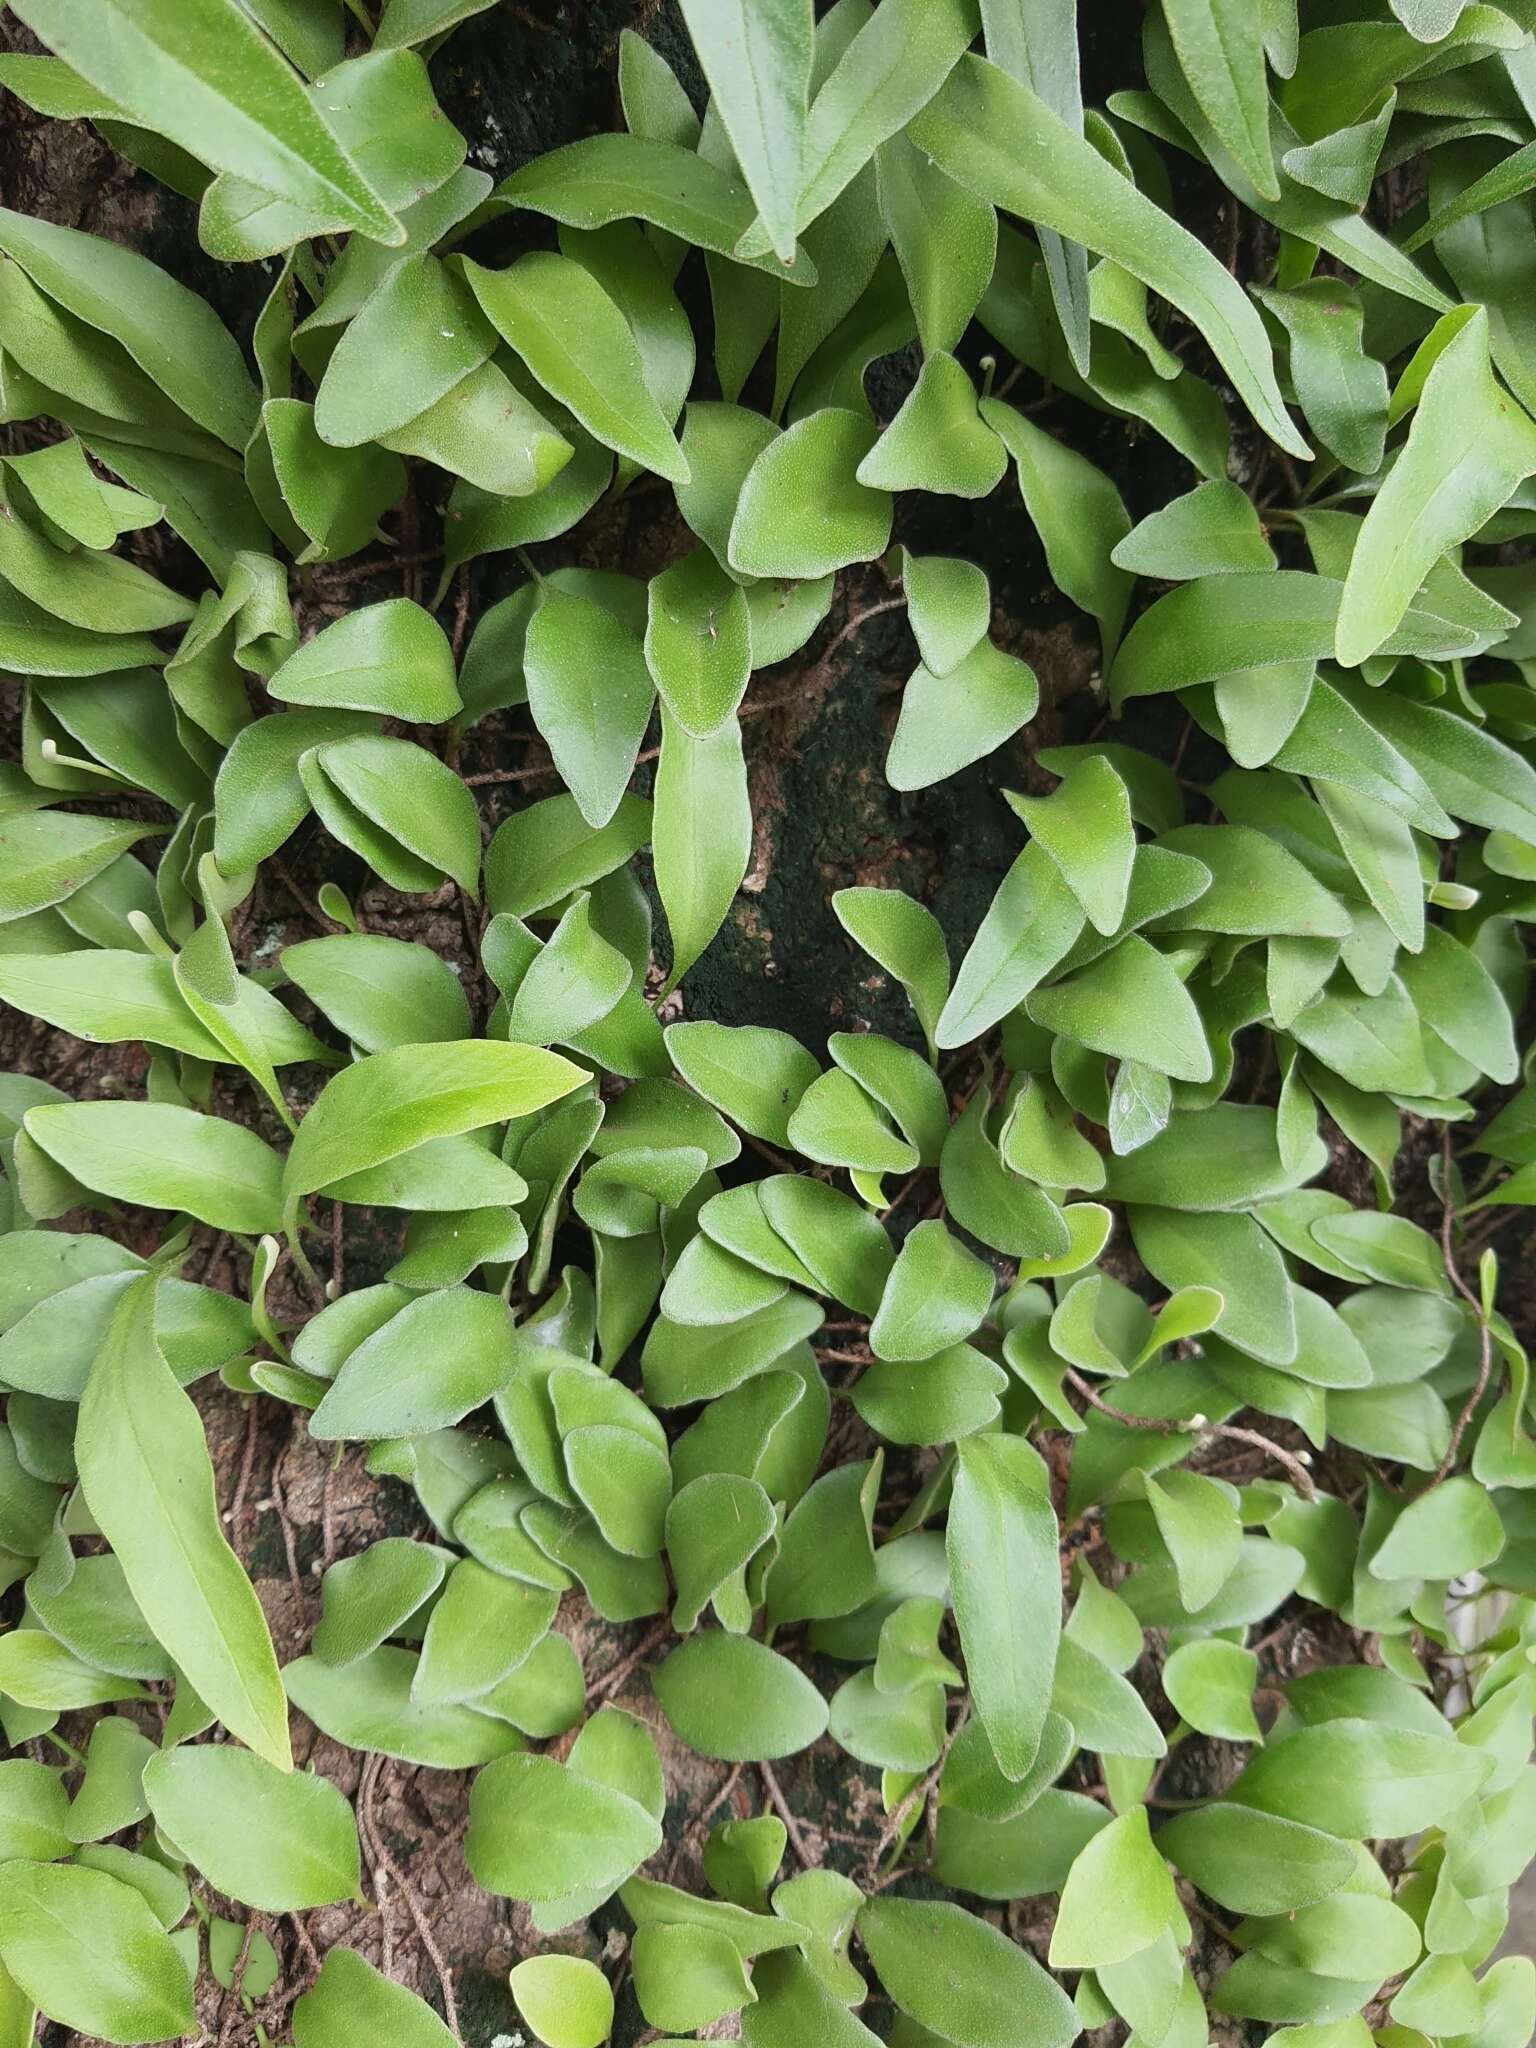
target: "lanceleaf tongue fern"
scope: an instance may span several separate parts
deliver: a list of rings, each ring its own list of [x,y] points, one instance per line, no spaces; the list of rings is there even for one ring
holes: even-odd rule
[[[1524,2048],[1536,2024],[1536,1967],[1505,1921],[1536,1844],[1536,1480],[1528,1210],[1536,1192],[1524,926],[1536,916],[1536,14],[1515,0],[1153,0],[1144,10],[1040,0],[681,0],[619,36],[616,133],[568,133],[498,182],[486,74],[602,28],[476,1],[15,0],[0,83],[44,121],[89,121],[202,253],[0,209],[0,660],[15,708],[0,786],[0,1230],[0,2048],[34,2036],[357,2048],[737,2038],[756,2048],[1056,2048],[1116,2020],[1135,2048],[1192,2048],[1246,2020],[1296,2048]],[[253,1469],[271,1423],[314,1474],[314,1554],[295,1542],[291,1479]],[[820,815],[780,772],[803,743],[840,773]],[[439,1775],[422,1805],[379,1808],[397,1764]],[[889,856],[833,815],[856,786]],[[772,889],[791,848],[825,902]]]

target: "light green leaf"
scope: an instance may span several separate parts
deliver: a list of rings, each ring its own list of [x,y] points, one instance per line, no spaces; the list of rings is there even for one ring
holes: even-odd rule
[[[752,667],[750,615],[745,596],[705,548],[699,548],[649,581],[645,659],[664,703],[684,732],[697,739],[708,739],[737,711]]]
[[[402,597],[363,607],[326,626],[281,664],[266,683],[270,695],[292,704],[379,713],[425,724],[446,721],[460,709],[451,650],[440,625],[421,607]]]
[[[985,1921],[955,1904],[898,1898],[887,1894],[869,1899],[859,1913],[859,1932],[889,1996],[924,2030],[942,2025],[944,2032],[931,2038],[965,2044],[965,2048],[1066,2048],[1080,2029],[1070,2001],[1030,1953]]]
[[[198,1412],[171,1376],[154,1331],[155,1280],[137,1279],[119,1303],[82,1399],[75,1447],[81,1482],[94,1521],[112,1546],[134,1598],[159,1640],[215,1715],[271,1765],[291,1769],[285,1702],[267,1626],[253,1588],[220,1529],[211,1465]]]
[[[1109,257],[1178,307],[1201,332],[1259,424],[1282,448],[1306,460],[1310,453],[1285,414],[1259,316],[1215,256],[1141,193],[1029,89],[980,58],[962,57],[939,92],[912,124],[911,139],[953,177],[1007,210]]]
[[[106,0],[87,31],[64,0],[27,0],[26,24],[75,71],[110,97],[130,121],[167,137],[201,161],[238,176],[337,229],[359,231],[388,243],[403,240],[404,231],[340,146],[293,70],[235,0],[211,0],[209,5],[162,4],[149,13],[125,0]]]
[[[1271,149],[1263,25],[1260,10],[1240,0],[1168,0],[1164,18],[1187,83],[1214,130],[1262,195],[1274,201],[1282,197]]]
[[[744,575],[793,579],[818,579],[854,562],[873,560],[884,552],[890,538],[892,511],[889,495],[859,482],[856,473],[875,440],[873,425],[861,414],[831,406],[807,415],[762,449],[745,475],[732,522],[728,547],[730,567]]]
[[[752,822],[739,722],[731,716],[707,739],[692,738],[663,708],[661,756],[657,772],[652,836],[657,887],[672,938],[672,958],[667,985],[669,992],[708,947],[725,920],[752,857]]]
[[[753,1638],[719,1631],[694,1636],[671,1651],[652,1677],[657,1699],[674,1733],[698,1753],[728,1761],[754,1762],[790,1755],[810,1746],[827,1730],[827,1703],[795,1665]]]
[[[570,257],[536,250],[498,273],[466,259],[462,270],[483,312],[544,388],[565,406],[598,441],[674,482],[687,483],[690,470],[670,426],[647,388],[640,354],[624,313],[587,269]]]
[[[358,1896],[360,1870],[356,1828],[346,1799],[328,1779],[306,1772],[283,1773],[259,1756],[228,1744],[179,1747],[154,1756],[144,1770],[144,1788],[158,1827],[218,1890],[246,1904],[268,1912],[300,1911]]]
[[[97,1101],[47,1104],[28,1113],[24,1127],[38,1147],[85,1186],[117,1199],[186,1212],[217,1228],[257,1234],[281,1228],[282,1162],[267,1144],[243,1125],[172,1104]]]
[[[1487,312],[1480,309],[1460,327],[1428,373],[1402,454],[1372,502],[1351,559],[1339,612],[1335,652],[1342,665],[1355,666],[1383,647],[1403,619],[1420,584],[1440,555],[1478,530],[1536,468],[1536,425],[1495,381],[1489,359]]]
[[[460,1134],[528,1114],[569,1093],[583,1078],[580,1068],[546,1050],[489,1041],[467,1040],[452,1044],[401,1046],[367,1057],[333,1077],[305,1116],[284,1170],[284,1196],[290,1200],[353,1174],[381,1165],[432,1139]]]
[[[456,2038],[429,2005],[377,1970],[354,1951],[338,1944],[328,1949],[315,1982],[295,2003],[292,2019],[295,2048],[367,2048],[367,2044],[387,2040],[397,2048],[446,2048]]]
[[[1020,1438],[976,1436],[961,1441],[946,1536],[954,1608],[973,1698],[1003,1775],[1016,1783],[1026,1775],[1038,1750],[1049,1706],[1061,1616],[1056,1519],[1034,1455]]]
[[[684,0],[683,16],[740,169],[753,196],[778,258],[787,265],[794,258],[814,35],[813,15],[809,0],[771,0],[767,7],[748,4],[748,0]]]
[[[1062,1893],[1049,1949],[1053,1968],[1096,1967],[1120,1962],[1150,1945],[1175,1918],[1178,1910],[1172,1878],[1150,1835],[1146,1807],[1138,1806],[1121,1815],[1096,1834],[1076,1858]]]
[[[140,1893],[111,1875],[72,1864],[39,1864],[17,1860],[0,1866],[0,1965],[46,2017],[79,2034],[124,2043],[171,2040],[195,2029],[190,1976],[177,1950]]]

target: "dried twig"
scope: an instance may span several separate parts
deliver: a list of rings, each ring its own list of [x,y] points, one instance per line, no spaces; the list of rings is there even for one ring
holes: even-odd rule
[[[756,1766],[772,1804],[785,1826],[789,1841],[802,1868],[809,1870],[818,1867],[820,1859],[812,1854],[799,1819],[790,1808],[775,1773],[767,1761],[759,1761]]]

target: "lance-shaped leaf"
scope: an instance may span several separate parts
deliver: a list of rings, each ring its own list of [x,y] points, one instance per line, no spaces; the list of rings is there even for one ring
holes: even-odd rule
[[[787,271],[764,236],[760,253],[748,256],[738,247],[756,219],[754,205],[746,186],[719,169],[689,146],[636,133],[595,135],[539,156],[498,186],[492,198],[502,206],[531,209],[574,228],[595,229],[620,219],[645,220],[695,246],[756,265],[791,283],[806,286],[816,283],[815,267],[802,251]]]
[[[980,412],[1013,457],[1025,507],[1040,536],[1052,578],[1072,602],[1098,620],[1106,661],[1113,658],[1130,599],[1131,577],[1113,561],[1113,551],[1131,530],[1131,523],[1115,484],[1095,465],[1001,400],[986,398],[980,402]]]
[[[155,1333],[155,1278],[147,1275],[133,1283],[118,1305],[82,1398],[75,1448],[81,1482],[92,1517],[113,1548],[133,1597],[160,1642],[212,1713],[268,1762],[284,1770],[291,1768],[286,1702],[267,1626],[250,1582],[222,1533],[208,1451],[199,1414],[170,1371]]]
[[[1259,289],[1257,297],[1285,328],[1290,340],[1290,368],[1299,403],[1318,440],[1346,466],[1368,477],[1381,466],[1387,420],[1388,381],[1385,366],[1362,348],[1363,312],[1359,298],[1342,280],[1317,277],[1285,291]]]
[[[1343,666],[1356,666],[1383,647],[1402,622],[1420,585],[1440,556],[1476,532],[1536,468],[1536,424],[1495,380],[1489,357],[1487,311],[1480,308],[1455,334],[1428,372],[1404,449],[1370,506],[1351,559],[1339,610],[1335,654]]]
[[[1062,1617],[1057,1524],[1038,1457],[1021,1438],[980,1434],[961,1440],[946,1535],[952,1598],[972,1695],[1000,1769],[1012,1782],[1022,1780],[1036,1757],[1049,1708]]]
[[[739,721],[732,715],[707,739],[693,738],[662,709],[662,746],[656,781],[652,837],[657,891],[665,911],[672,942],[672,959],[666,988],[670,991],[707,948],[725,920],[747,870],[752,850],[752,819]]]
[[[1083,132],[1077,0],[981,0],[981,13],[987,58],[1034,91],[1075,133]],[[1086,249],[1047,228],[1038,232],[1056,314],[1077,374],[1087,380],[1091,368],[1090,285]]]
[[[0,208],[0,246],[21,265],[42,293],[92,328],[112,337],[184,413],[230,446],[242,449],[257,421],[257,396],[237,343],[206,301],[144,256],[108,240]],[[102,16],[103,42],[109,16]]]
[[[528,628],[524,660],[530,710],[587,824],[595,829],[609,825],[623,800],[656,695],[639,634],[599,602],[569,590],[551,590],[545,597]]]
[[[378,713],[417,722],[444,722],[461,709],[451,648],[439,624],[420,606],[400,597],[352,611],[320,631],[279,666],[266,684],[270,695],[296,705]]]
[[[813,11],[809,0],[769,0],[765,6],[748,0],[683,0],[684,19],[733,151],[780,261],[788,264],[794,257],[814,38]]]
[[[892,510],[889,494],[860,483],[856,473],[875,440],[874,426],[865,416],[843,408],[827,407],[806,416],[761,449],[743,481],[730,531],[729,566],[744,575],[798,579],[819,578],[857,561],[872,560],[882,554],[890,538]]]
[[[912,124],[912,140],[954,177],[1006,209],[1109,257],[1178,307],[1200,330],[1260,426],[1285,450],[1308,460],[1310,451],[1288,419],[1274,375],[1271,352],[1257,312],[1216,257],[1143,194],[1029,90],[983,59],[963,56],[940,91]]]
[[[127,119],[176,143],[199,161],[235,175],[339,229],[354,230],[391,244],[404,240],[404,231],[346,153],[305,89],[299,76],[235,0],[163,0],[151,9],[126,0],[103,0],[87,20],[65,0],[27,0],[22,17],[33,31],[80,75],[109,96]]]
[[[381,1164],[432,1139],[457,1135],[528,1114],[567,1094],[585,1078],[582,1070],[558,1055],[539,1048],[488,1041],[399,1046],[358,1061],[332,1078],[303,1120],[285,1166],[284,1193],[289,1200]]]
[[[706,548],[700,548],[651,579],[648,588],[648,616],[644,647],[646,661],[661,697],[683,730],[694,738],[709,738],[735,712],[747,687],[752,665],[750,616],[746,597]]]
[[[48,1103],[28,1112],[25,1129],[45,1154],[91,1191],[162,1209],[183,1210],[218,1229],[257,1234],[279,1228],[282,1167],[278,1155],[252,1131],[239,1124],[170,1103],[93,1101]]]
[[[1281,195],[1271,147],[1262,11],[1243,0],[1168,0],[1164,17],[1185,78],[1210,123],[1262,196],[1277,201]]]
[[[498,273],[466,259],[463,271],[483,312],[547,391],[565,405],[598,441],[674,482],[687,484],[690,470],[667,420],[646,385],[641,357],[625,314],[586,267],[568,256],[535,250]]]

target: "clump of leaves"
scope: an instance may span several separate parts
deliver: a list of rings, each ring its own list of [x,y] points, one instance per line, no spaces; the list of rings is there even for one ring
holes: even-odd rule
[[[444,2019],[400,1983],[369,1925],[287,1975],[263,1918],[391,1893],[397,1853],[329,1778],[294,1766],[294,1726],[376,1759],[468,1773],[466,1871],[547,1935],[510,1972],[517,2013],[547,2048],[738,2025],[752,2048],[871,2042],[876,1983],[906,2047],[1053,2048],[1117,2018],[1140,2048],[1203,2042],[1212,2018],[1263,2021],[1306,2048],[1433,2040],[1523,2048],[1536,2016],[1531,1959],[1491,1960],[1536,1839],[1536,1468],[1528,1357],[1490,1237],[1536,1197],[1536,1103],[1519,1034],[1536,863],[1532,701],[1536,47],[1522,6],[1165,0],[1146,9],[1137,83],[1085,108],[1067,0],[681,0],[696,72],[626,30],[618,59],[624,129],[569,142],[493,184],[436,102],[429,58],[486,0],[300,0],[11,0],[47,52],[0,59],[3,84],[44,117],[84,121],[195,207],[202,250],[272,281],[247,338],[141,253],[0,210],[0,663],[21,693],[20,752],[1,779],[0,998],[80,1042],[144,1047],[134,1094],[73,1100],[46,1072],[0,1076],[0,1549],[10,1617],[0,1653],[0,2038],[29,2039],[35,2016],[116,2043],[289,2027],[297,2048],[442,2043],[459,2030],[451,1971],[437,1954]],[[688,977],[732,915],[755,852],[745,733],[754,712],[823,689],[879,575],[914,643],[885,761],[891,790],[917,793],[986,761],[1018,850],[973,935],[895,887],[841,888],[832,904],[869,977],[906,992],[907,1028],[799,1039],[697,1013]],[[415,1491],[421,1528],[329,1560],[305,1649],[282,1665],[216,1492],[195,1385],[215,1381]],[[1042,690],[978,563],[917,548],[945,496],[1026,521],[1100,660],[1078,724],[1037,745]],[[795,1817],[773,1767],[817,1744],[867,1779],[878,1825],[851,1858]],[[423,478],[444,504],[437,602],[395,593],[379,527]],[[588,1689],[570,1626],[578,1605],[635,1637],[655,1705],[649,1722]],[[645,582],[603,559],[594,508],[670,492],[683,542]],[[389,902],[459,905],[475,959],[367,928],[327,865]],[[674,1745],[726,1766],[688,1855],[663,1857]],[[404,1217],[396,1262],[347,1289],[348,1224]],[[253,912],[274,872],[323,934],[266,946]],[[183,1272],[212,1234],[238,1252],[238,1294]],[[1125,430],[1119,481],[1082,450],[1090,411]],[[466,780],[461,751],[518,734],[528,758]],[[283,864],[289,841],[324,847],[315,906]],[[1043,1901],[1003,1933],[985,1904]]]

